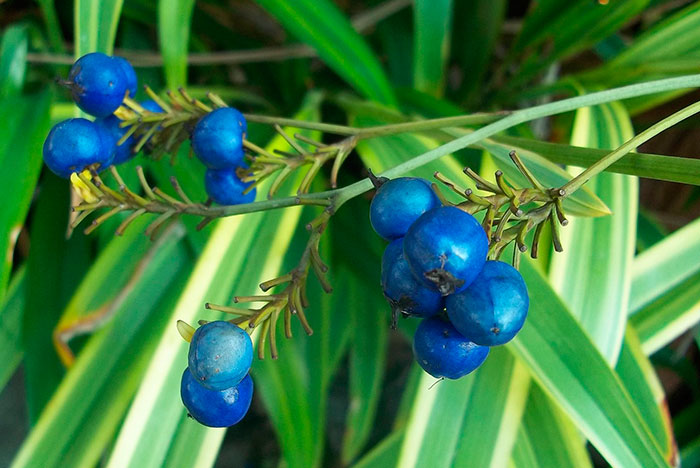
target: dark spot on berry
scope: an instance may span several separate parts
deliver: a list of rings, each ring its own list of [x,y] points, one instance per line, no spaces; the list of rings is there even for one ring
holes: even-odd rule
[[[491,328],[491,332],[493,332],[495,334],[499,334],[500,332],[500,328],[496,326],[495,326]]]

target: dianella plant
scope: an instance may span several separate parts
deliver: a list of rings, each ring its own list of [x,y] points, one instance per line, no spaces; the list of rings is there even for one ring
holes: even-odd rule
[[[0,446],[0,464],[18,467],[286,466],[291,467],[670,467],[700,465],[700,333],[700,251],[698,131],[700,107],[700,2],[643,0],[568,2],[397,0],[340,3],[326,0],[232,2],[80,0],[9,6],[0,41],[1,177],[7,199],[0,209],[4,261],[0,275],[0,406],[11,408]]]

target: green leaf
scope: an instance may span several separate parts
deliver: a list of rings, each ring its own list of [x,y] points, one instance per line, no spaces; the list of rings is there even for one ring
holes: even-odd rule
[[[422,375],[405,430],[405,434],[396,466],[403,468],[427,466],[436,467],[450,466],[454,452],[459,441],[466,409],[473,389],[474,383],[481,370],[457,380],[445,380],[432,387],[436,382],[435,378],[426,373]]]
[[[610,216],[593,219],[573,218],[561,232],[561,241],[565,247],[563,253],[553,255],[550,270],[550,277],[553,288],[557,291],[611,365],[617,361],[625,329],[629,299],[631,269],[635,246],[638,196],[638,182],[636,178],[617,174],[601,173],[586,184],[595,192],[612,211]],[[612,149],[616,148],[634,136],[632,125],[624,107],[618,102],[589,108],[581,108],[576,113],[571,140],[574,145]]]
[[[256,0],[260,5],[278,21],[295,37],[313,47],[324,62],[356,89],[367,97],[389,105],[396,104],[393,92],[378,60],[364,40],[352,27],[348,20],[331,0],[292,0],[281,2],[274,0]]]
[[[72,359],[66,346],[68,341],[76,336],[92,332],[99,328],[105,321],[109,321],[118,308],[138,282],[143,281],[142,275],[153,254],[153,244],[143,232],[148,222],[153,221],[153,216],[143,216],[133,222],[123,236],[114,237],[94,261],[67,304],[53,332],[54,344],[64,364],[70,366]]]
[[[453,45],[452,57],[461,65],[462,75],[462,95],[468,97],[470,102],[480,98],[479,89],[488,70],[494,46],[500,34],[508,2],[504,0],[457,0],[455,4],[454,24],[452,41]]]
[[[257,289],[259,283],[277,275],[301,216],[301,209],[289,209],[281,211],[260,212],[226,218],[218,221],[175,306],[167,317],[171,325],[160,338],[147,370],[117,438],[114,448],[107,463],[108,467],[122,466],[137,463],[140,467],[161,466],[167,458],[172,461],[174,454],[185,454],[178,462],[185,466],[211,464],[225,433],[221,430],[206,428],[184,417],[185,412],[179,397],[179,385],[182,372],[186,365],[187,344],[176,332],[174,325],[177,319],[193,324],[198,319],[216,320],[222,317],[221,313],[204,310],[205,302],[228,303],[233,293],[245,293]],[[278,136],[267,146],[270,152],[272,148],[289,149],[283,139]],[[319,102],[317,94],[309,98],[307,112],[313,112]],[[285,391],[274,392],[274,398],[285,399]],[[265,402],[265,390],[256,385]],[[182,424],[196,427],[183,429]],[[302,113],[298,118],[311,117]]]
[[[20,92],[23,86],[26,72],[26,59],[28,44],[27,27],[23,25],[12,25],[6,29],[0,42],[0,97],[5,97]]]
[[[700,163],[699,159],[640,153],[629,153],[621,159],[610,166],[606,171],[660,180],[696,185],[700,185]],[[516,150],[529,150],[555,163],[586,168],[610,152],[605,150],[560,144],[509,136],[497,136],[492,140]]]
[[[467,466],[492,467],[505,466],[512,450],[527,400],[530,378],[528,372],[504,347],[494,347],[477,375],[466,410],[458,443],[451,466],[456,468]]]
[[[530,296],[530,309],[527,321],[517,337],[508,346],[526,365],[539,384],[567,414],[577,427],[606,459],[612,466],[638,467],[667,466],[664,457],[629,394],[617,375],[608,365],[589,337],[554,292],[541,273],[527,260],[521,263],[521,272],[525,278]]]
[[[700,270],[679,283],[636,311],[630,318],[630,322],[638,332],[644,352],[649,356],[670,343],[695,325],[700,321]]]
[[[195,0],[158,0],[158,29],[160,50],[163,56],[166,79],[166,83],[169,88],[174,89],[187,84],[187,60],[190,32],[190,26]]]
[[[415,0],[414,5],[414,44],[413,67],[414,87],[419,90],[437,96],[442,95],[445,87],[446,71],[447,62],[450,54],[450,39],[452,24],[452,16],[453,4],[452,0]]]
[[[26,269],[22,265],[14,275],[0,309],[0,356],[4,356],[0,364],[0,393],[19,364],[23,354],[22,338],[21,334],[23,313],[25,304],[26,282]]]
[[[63,38],[59,21],[57,15],[54,0],[36,0],[40,5],[46,25],[49,41],[53,50],[63,52],[65,49]]]
[[[592,4],[584,2],[561,2],[554,0],[536,2],[523,22],[523,26],[512,51],[519,53],[531,54],[525,60],[515,78],[520,82],[532,76],[546,66],[564,57],[569,56],[586,49],[615,32],[628,21],[642,11],[648,4],[650,0],[630,0],[622,2],[596,3]],[[537,48],[541,49],[540,53],[534,52]]]
[[[387,352],[389,308],[378,285],[380,276],[381,252],[384,246],[380,238],[365,225],[356,221],[366,216],[368,205],[363,200],[345,206],[333,222],[334,250],[339,252],[334,259],[334,282],[339,285],[333,294],[340,296],[335,306],[343,309],[349,317],[349,322],[337,326],[351,329],[349,352],[349,404],[343,441],[342,456],[344,463],[348,464],[355,459],[366,443],[373,428],[381,391]]]
[[[344,351],[348,336],[346,323],[336,314],[328,314],[327,310],[342,310],[346,308],[348,297],[342,287],[334,290],[332,295],[326,295],[313,280],[308,287],[310,307],[306,310],[307,318],[314,328],[314,334],[308,338],[297,323],[293,328],[294,340],[281,339],[279,346],[280,357],[276,360],[268,359],[254,363],[254,373],[261,396],[275,427],[286,464],[291,467],[302,467],[321,466],[325,441],[324,430],[326,418],[329,385]],[[299,229],[289,249],[283,270],[289,270],[297,264],[299,252],[306,245],[307,234]],[[331,263],[334,284],[348,279]],[[327,258],[330,238],[324,237],[321,254]],[[305,221],[311,221],[307,214]]]
[[[156,244],[152,244],[153,257],[145,266],[144,275],[125,300],[120,303],[113,321],[90,338],[54,394],[14,460],[13,468],[41,466],[46,467],[91,467],[98,463],[104,451],[111,442],[143,374],[158,337],[169,324],[166,319],[192,264],[192,252],[182,240],[185,232],[181,225],[175,224],[168,228]]]
[[[404,436],[404,430],[398,430],[393,432],[379,443],[359,461],[351,467],[356,468],[384,468],[395,465],[399,455],[399,451],[401,448]]]
[[[644,306],[659,298],[668,291],[700,270],[700,220],[696,220],[665,238],[664,240],[646,250],[635,258],[634,265],[629,309],[632,314],[638,311]]]
[[[0,100],[0,120],[3,124],[0,128],[0,166],[4,169],[0,174],[0,183],[5,191],[5,202],[0,213],[0,248],[3,253],[0,268],[0,299],[4,295],[13,259],[14,246],[25,220],[42,164],[41,150],[44,137],[48,133],[50,98],[48,92],[29,96],[11,96]]]
[[[518,468],[536,468],[547,466],[578,468],[589,468],[593,466],[587,453],[584,440],[566,416],[540,387],[532,384],[522,424],[518,431],[518,435],[511,458],[513,465]]]
[[[98,51],[108,54],[112,53],[118,23],[122,8],[123,0],[74,0],[74,26],[75,56],[79,57],[87,53]]]
[[[668,60],[676,57],[680,58],[699,57],[698,48],[700,44],[700,2],[695,2],[656,25],[636,38],[629,47],[609,63],[605,68],[612,69],[618,69],[635,65],[639,65],[660,60]]]
[[[665,458],[670,465],[676,466],[676,447],[670,415],[663,388],[653,366],[643,351],[639,338],[633,327],[627,326],[625,337],[616,368],[617,372],[650,429],[663,453]]]
[[[26,292],[26,302],[22,328],[23,341],[25,350],[24,364],[26,393],[30,422],[35,422],[64,375],[64,369],[52,344],[53,331],[63,309],[88,266],[89,245],[86,236],[77,234],[66,240],[69,210],[69,186],[66,180],[61,179],[47,171],[42,180],[41,190],[31,220],[29,257],[27,261],[27,283],[32,285]]]

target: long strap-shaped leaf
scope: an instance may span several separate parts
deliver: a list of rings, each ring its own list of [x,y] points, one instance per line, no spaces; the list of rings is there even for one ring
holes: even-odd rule
[[[509,347],[527,366],[542,388],[552,396],[579,429],[613,466],[638,467],[667,466],[661,451],[620,379],[610,367],[587,335],[538,270],[528,260],[521,263],[521,272],[526,280],[530,296],[530,312],[525,326]]]
[[[636,178],[619,174],[601,173],[587,184],[608,206],[613,213],[609,216],[598,218],[573,218],[562,232],[562,243],[568,247],[560,254],[553,255],[550,270],[550,276],[553,286],[591,336],[610,364],[614,365],[620,350],[625,327],[630,286],[631,268],[635,245],[638,196],[638,182]],[[624,106],[619,103],[611,103],[591,108],[580,108],[576,114],[572,139],[573,145],[609,149],[616,148],[635,135]]]
[[[395,103],[394,94],[384,73],[377,59],[362,37],[353,29],[349,21],[330,0],[290,0],[286,1],[266,0],[255,0],[297,38],[313,47],[318,53],[322,60],[360,92],[370,98],[390,105]]]
[[[100,51],[108,54],[112,53],[117,26],[121,11],[123,0],[74,0],[74,14],[76,58],[89,52]]]

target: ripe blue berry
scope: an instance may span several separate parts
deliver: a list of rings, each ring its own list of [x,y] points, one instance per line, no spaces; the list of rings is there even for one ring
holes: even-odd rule
[[[384,294],[391,305],[395,317],[398,312],[408,315],[427,317],[437,314],[444,309],[444,299],[439,293],[427,288],[413,276],[403,254],[403,238],[398,238],[386,247],[382,260],[381,282]]]
[[[129,92],[129,97],[133,98],[136,95],[138,83],[137,76],[133,67],[130,62],[126,58],[115,56],[111,58],[116,61],[120,66],[126,80],[126,88]]]
[[[457,379],[475,370],[484,362],[489,352],[489,348],[485,346],[480,346],[470,341],[459,333],[450,323],[438,317],[433,317],[422,320],[415,333],[413,343],[413,353],[419,365],[428,373],[437,378]]]
[[[499,261],[487,261],[482,270],[473,283],[464,291],[447,297],[446,304],[448,315],[455,328],[466,337],[478,344],[492,346],[504,344],[512,339],[522,327],[525,321],[529,305],[529,298],[525,283],[519,272],[509,264]]]
[[[427,212],[420,216],[409,229],[404,240],[404,254],[414,275],[425,284],[444,295],[452,294],[466,288],[476,278],[484,264],[488,250],[488,242],[485,232],[477,220],[471,215],[455,207],[447,206],[437,208]]]
[[[251,404],[253,392],[253,381],[249,375],[245,376],[241,382],[236,386],[221,390],[212,390],[200,385],[188,369],[184,370],[181,382],[181,398],[190,415],[203,425],[211,427],[227,427],[237,424],[246,414]]]
[[[109,115],[109,116],[95,120],[95,123],[101,127],[109,133],[114,142],[114,157],[112,164],[117,165],[126,162],[134,156],[133,150],[134,140],[133,136],[129,136],[120,146],[116,144],[129,129],[120,127],[122,121],[114,115]]]
[[[127,79],[119,62],[104,54],[95,52],[85,55],[76,61],[70,71],[69,80],[73,98],[76,103],[83,111],[96,117],[105,117],[113,113],[121,104],[125,96],[127,88]]]
[[[43,157],[46,164],[54,173],[61,177],[68,178],[72,172],[79,172],[88,166],[99,163],[102,170],[111,164],[114,153],[113,140],[109,133],[93,122],[80,118],[74,118],[56,124],[49,133],[43,145]]]
[[[431,187],[429,182],[424,179],[409,177],[404,177],[387,181],[378,188],[370,206],[370,220],[373,228],[379,235],[388,240],[396,239],[405,235],[411,225],[425,212],[440,206],[440,201]]]
[[[248,372],[252,363],[253,353],[252,341],[247,333],[237,325],[224,321],[214,321],[201,326],[194,333],[191,340],[188,357],[188,363],[190,371],[200,384],[212,390],[222,390],[237,385]]]
[[[244,190],[252,184],[242,182],[236,173],[236,168],[226,168],[224,169],[207,169],[205,173],[205,188],[208,195],[217,203],[223,205],[231,205],[249,203],[255,201],[256,189],[252,189],[249,193],[243,194]]]
[[[218,169],[237,167],[243,163],[244,152],[242,144],[246,128],[245,120],[242,114],[235,109],[226,107],[217,109],[204,116],[197,124],[192,135],[192,147],[198,158],[208,167]]]

